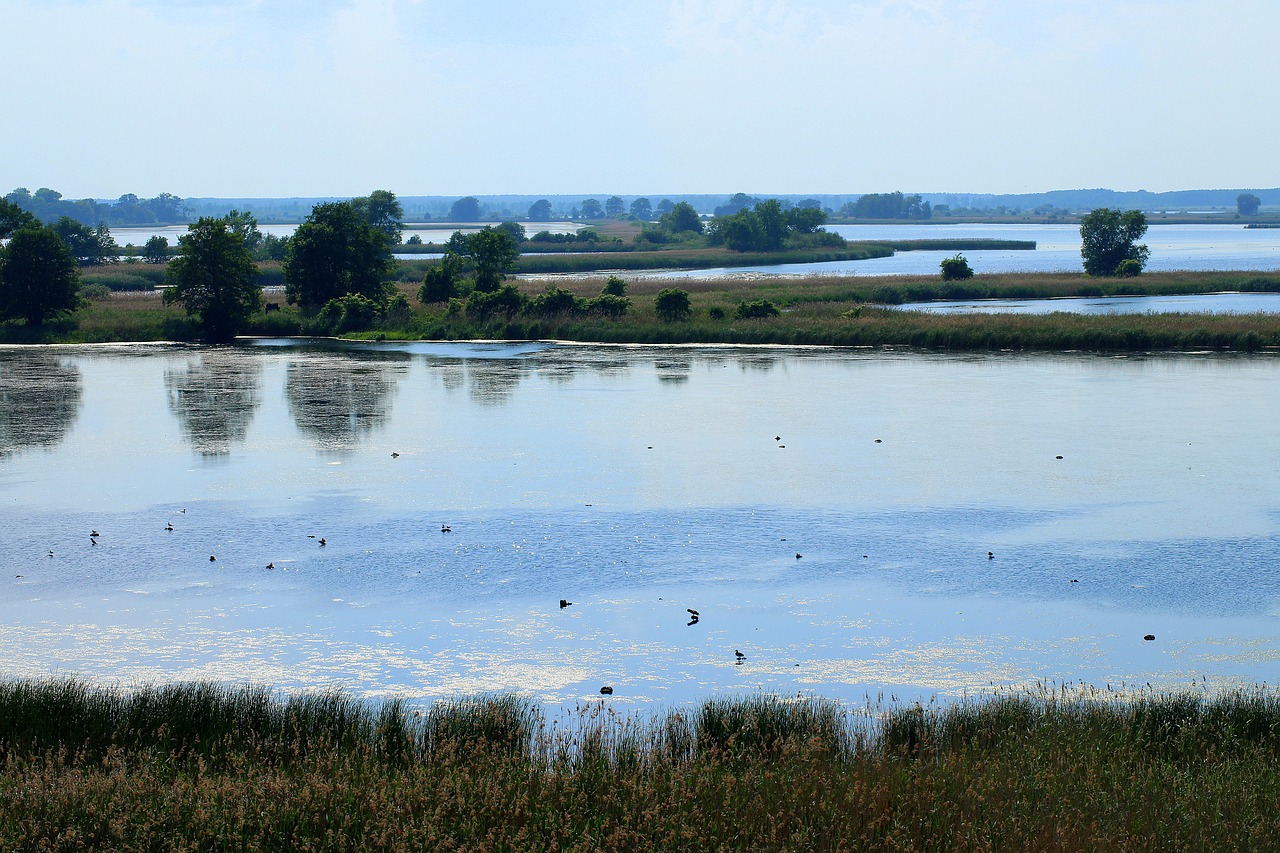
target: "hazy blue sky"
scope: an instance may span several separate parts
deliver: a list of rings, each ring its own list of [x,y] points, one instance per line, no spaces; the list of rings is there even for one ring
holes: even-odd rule
[[[353,195],[384,187],[402,195],[529,194],[844,193],[891,191],[1021,192],[1068,188],[1167,189],[1280,186],[1275,58],[1280,2],[1271,0],[581,0],[0,0],[0,188],[51,186],[72,197],[171,192],[184,197]]]

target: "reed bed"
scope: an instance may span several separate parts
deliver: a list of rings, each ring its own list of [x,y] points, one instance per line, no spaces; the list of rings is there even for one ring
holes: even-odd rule
[[[256,687],[183,684],[120,692],[62,679],[0,683],[0,847],[10,849],[762,850],[1036,849],[1041,850],[1275,849],[1280,840],[1274,809],[1280,790],[1280,700],[1263,688],[1219,694],[1048,690],[1012,691],[951,704],[846,706],[813,698],[746,696],[648,716],[618,712],[609,701],[587,701],[553,720],[528,699],[504,694],[438,703],[419,710],[395,700],[375,705],[334,692],[284,697]]]
[[[396,284],[411,310],[357,337],[380,339],[551,339],[611,343],[707,343],[913,347],[944,351],[1003,351],[1007,350],[1123,352],[1208,350],[1252,352],[1280,347],[1280,314],[1152,314],[1086,315],[1063,312],[1048,314],[948,314],[906,311],[884,305],[929,296],[974,298],[974,294],[1029,297],[1120,293],[1178,294],[1230,291],[1280,292],[1280,273],[1169,273],[1146,274],[1139,279],[1097,279],[1078,274],[1011,274],[948,284],[935,277],[810,277],[742,276],[673,279],[636,277],[626,284],[631,305],[623,316],[608,318],[588,313],[545,314],[525,311],[478,320],[445,304],[420,305],[416,300],[418,282],[410,276]],[[199,328],[176,306],[164,306],[156,290],[101,294],[70,318],[31,329],[20,323],[0,323],[0,343],[68,343],[199,339]],[[243,334],[281,336],[315,333],[310,319],[288,305],[252,318]],[[691,312],[686,320],[670,323],[656,316],[653,297],[663,288],[676,286],[689,292]],[[555,278],[554,285],[586,300],[600,294],[604,275]],[[739,305],[767,301],[780,310],[777,316],[738,317]],[[545,281],[523,280],[517,283],[526,297],[536,297],[546,286]],[[269,294],[269,301],[282,302],[282,294]]]

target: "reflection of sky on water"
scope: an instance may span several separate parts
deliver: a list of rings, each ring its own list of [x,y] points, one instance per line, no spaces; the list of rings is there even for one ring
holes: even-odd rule
[[[1273,357],[939,356],[818,350],[462,344],[302,347],[274,341],[253,348],[62,348],[50,388],[78,376],[77,425],[42,452],[0,459],[0,589],[9,673],[73,672],[125,681],[207,677],[256,680],[290,688],[339,683],[370,694],[449,695],[483,689],[524,689],[550,702],[568,702],[614,684],[616,701],[683,701],[723,690],[813,691],[857,701],[864,693],[949,694],[1041,679],[1180,684],[1202,676],[1217,684],[1272,681],[1280,674],[1277,479]],[[34,375],[50,365],[29,350],[0,350],[0,376]]]

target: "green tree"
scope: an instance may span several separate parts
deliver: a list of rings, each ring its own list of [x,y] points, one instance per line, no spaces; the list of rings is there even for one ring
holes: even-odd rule
[[[38,224],[38,220],[31,214],[15,203],[11,202],[7,197],[0,200],[0,239],[6,239],[15,231],[24,226],[32,226]]]
[[[942,279],[947,281],[956,280],[966,280],[973,276],[974,272],[963,255],[958,253],[954,257],[943,259],[940,264],[941,275]]]
[[[633,200],[628,210],[633,218],[645,221],[652,219],[652,208],[650,199],[642,197]]]
[[[620,297],[625,297],[627,286],[625,280],[617,276],[612,275],[607,278],[600,295],[608,295]]]
[[[551,219],[553,215],[552,206],[548,199],[540,199],[531,205],[528,211],[528,219],[531,221],[546,221]]]
[[[703,233],[703,222],[693,207],[686,202],[681,202],[672,206],[671,210],[661,215],[659,221],[661,225],[673,234],[690,231],[698,233]]]
[[[100,223],[95,229],[66,216],[61,216],[51,227],[67,246],[71,253],[81,265],[98,265],[116,262],[120,249],[112,237],[106,223]]]
[[[162,264],[167,263],[169,259],[168,255],[169,243],[166,237],[159,235],[153,235],[147,241],[144,248],[144,262],[152,264]]]
[[[446,301],[451,297],[458,294],[458,281],[461,263],[457,257],[447,254],[438,264],[429,268],[425,274],[423,283],[418,292],[418,299],[422,304],[427,304]]]
[[[224,218],[228,228],[240,235],[247,249],[252,253],[262,244],[263,236],[259,229],[256,217],[251,212],[242,212],[233,208]]]
[[[450,211],[450,220],[457,222],[473,222],[481,219],[481,211],[479,199],[469,196],[456,200],[452,205]]]
[[[386,235],[390,244],[400,244],[402,236],[404,212],[401,204],[393,192],[383,190],[375,190],[369,196],[354,198],[350,202],[355,210],[363,217],[370,226]]]
[[[77,262],[63,240],[51,228],[40,225],[27,225],[14,231],[7,244],[0,252],[0,319],[24,319],[29,326],[39,326],[54,315],[75,310],[79,304],[80,277]]]
[[[289,240],[283,264],[287,300],[309,311],[319,309],[331,300],[350,294],[357,294],[379,303],[385,302],[392,288],[387,282],[394,269],[387,235],[373,228],[349,203],[331,202],[316,205],[306,220]]]
[[[517,245],[524,242],[526,238],[525,228],[518,223],[513,221],[504,221],[494,227],[506,231]]]
[[[507,273],[519,255],[518,247],[508,231],[499,228],[487,227],[475,233],[463,236],[458,232],[450,239],[446,255],[453,254],[467,262],[475,271],[475,290],[481,293],[491,293],[498,290]]]
[[[1138,272],[1144,266],[1149,256],[1149,249],[1144,245],[1136,245],[1136,241],[1146,233],[1147,225],[1145,215],[1139,210],[1122,211],[1108,208],[1098,208],[1085,215],[1081,220],[1080,230],[1082,242],[1081,253],[1086,274],[1097,276],[1114,276],[1122,261],[1133,260],[1138,264]]]
[[[1237,196],[1237,207],[1238,213],[1242,216],[1253,216],[1257,214],[1261,204],[1261,199],[1256,195],[1249,193],[1243,193]]]
[[[620,197],[615,195],[608,198],[605,202],[604,209],[606,216],[611,217],[615,217],[621,215],[625,209],[624,200]]]
[[[580,213],[581,218],[591,220],[604,218],[605,214],[603,209],[597,199],[591,198],[583,201]]]
[[[660,320],[667,322],[674,322],[687,319],[691,312],[689,296],[688,292],[680,289],[670,288],[664,288],[657,293],[655,299],[655,311]]]
[[[827,215],[820,207],[810,206],[801,206],[786,212],[785,217],[788,228],[797,233],[815,233],[827,222]]]
[[[257,268],[240,232],[225,219],[204,217],[188,227],[188,233],[178,238],[180,254],[169,263],[166,273],[167,288],[164,293],[165,304],[182,303],[188,315],[198,318],[206,338],[214,343],[231,341],[247,321],[261,307],[262,297]]]

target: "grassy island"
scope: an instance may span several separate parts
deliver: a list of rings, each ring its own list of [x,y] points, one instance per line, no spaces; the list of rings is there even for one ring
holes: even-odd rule
[[[1028,350],[1144,351],[1202,349],[1252,351],[1280,346],[1280,315],[1142,314],[1100,316],[1063,313],[949,315],[899,310],[895,304],[933,299],[1027,298],[1280,291],[1280,273],[1148,273],[1136,278],[1100,278],[1076,274],[1024,274],[986,275],[959,282],[942,282],[939,277],[753,276],[662,278],[639,276],[625,282],[629,308],[620,316],[606,317],[574,310],[536,311],[531,307],[476,319],[457,301],[422,305],[417,300],[420,261],[401,262],[398,285],[405,310],[351,336],[375,339],[544,339],[625,343],[735,343],[856,346],[907,346],[959,351]],[[87,305],[68,319],[32,329],[20,323],[0,325],[0,342],[21,343],[199,340],[200,330],[176,307],[163,305],[155,289],[124,291],[101,289]],[[279,309],[255,315],[243,333],[254,335],[332,334],[284,302],[282,293],[266,294]],[[584,300],[600,294],[604,276],[517,280],[518,289],[532,300],[552,287]],[[655,295],[672,286],[688,292],[690,311],[685,319],[663,320],[655,309]],[[95,275],[136,277],[145,282],[160,270],[139,265],[120,265]],[[740,316],[739,306],[765,303],[775,306],[777,315]],[[268,285],[279,282],[279,266],[260,265],[260,279]]]
[[[618,712],[608,699],[584,701],[564,719],[548,720],[539,705],[513,695],[485,696],[416,708],[396,700],[374,706],[335,692],[281,697],[260,688],[181,683],[124,693],[70,680],[0,683],[0,845],[6,849],[759,850],[1050,850],[1275,849],[1280,843],[1274,808],[1280,793],[1280,701],[1263,689],[1216,696],[1046,692],[1005,695],[944,706],[845,707],[825,700],[751,696],[641,716]]]

